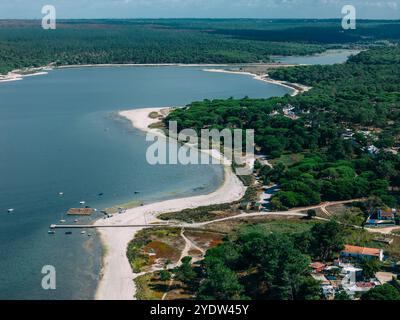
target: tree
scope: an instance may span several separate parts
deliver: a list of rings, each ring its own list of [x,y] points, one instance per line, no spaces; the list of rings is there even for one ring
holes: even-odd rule
[[[383,284],[385,285],[375,287],[366,293],[361,296],[361,300],[389,300],[391,301],[396,300],[394,301],[400,300],[400,293],[398,289],[393,286],[389,284]]]
[[[381,262],[375,259],[364,259],[361,263],[361,267],[363,270],[363,278],[368,281],[369,280],[372,278],[374,278],[376,273],[381,269]]]
[[[161,270],[160,273],[160,280],[163,281],[167,281],[171,279],[171,275],[169,271],[167,270]]]
[[[339,252],[343,249],[344,243],[344,232],[342,227],[336,221],[332,220],[330,222],[318,224],[312,227],[311,232],[312,237],[311,250],[312,254],[317,258],[324,260],[322,261],[332,260],[335,254]]]
[[[307,211],[307,216],[309,220],[310,218],[310,220],[317,216],[316,210],[312,209],[311,209]]]
[[[202,300],[238,300],[243,298],[242,294],[244,290],[243,286],[239,283],[238,279],[234,271],[231,270],[219,262],[212,264],[207,271],[207,276],[205,280],[201,283],[198,293],[197,297]]]
[[[342,300],[340,301],[347,300],[351,300],[350,296],[348,295],[346,291],[342,290],[338,292],[335,296],[335,300]]]
[[[243,244],[242,257],[243,261],[248,261],[248,269],[257,268],[258,278],[260,282],[264,282],[268,289],[266,293],[260,295],[264,298],[276,300],[301,300],[307,297],[315,296],[315,292],[312,289],[313,287],[308,288],[303,284],[309,281],[310,273],[309,267],[310,263],[310,258],[295,247],[293,238],[283,234],[275,233],[271,234],[257,230],[253,232],[250,232],[239,238],[240,243]],[[311,292],[306,290],[311,289]]]
[[[309,278],[305,278],[303,282],[300,286],[298,294],[296,298],[298,300],[320,300],[321,298],[321,289],[320,282],[312,278],[313,277],[307,277]]]
[[[196,276],[196,272],[192,269],[191,263],[192,257],[188,256],[181,259],[182,264],[180,266],[176,268],[175,273],[175,278],[181,281],[187,283],[191,283],[189,282],[193,281]]]

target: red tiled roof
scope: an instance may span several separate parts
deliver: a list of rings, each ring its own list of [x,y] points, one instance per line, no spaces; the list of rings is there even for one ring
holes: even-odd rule
[[[370,282],[357,282],[356,285],[357,287],[364,288],[370,288],[375,287],[375,284]]]
[[[380,215],[383,217],[393,217],[394,213],[393,215],[393,212],[389,211],[391,212],[382,211]]]
[[[368,248],[355,246],[349,245],[345,245],[345,250],[344,248],[343,252],[347,253],[365,255],[375,256],[379,257],[381,252],[380,249],[372,248]]]
[[[326,265],[320,262],[313,262],[315,263],[311,263],[310,266],[311,268],[316,269],[321,269],[326,267]]]

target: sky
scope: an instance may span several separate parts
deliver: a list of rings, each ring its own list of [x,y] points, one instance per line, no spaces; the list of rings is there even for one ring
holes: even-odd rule
[[[341,18],[341,8],[345,5],[353,5],[357,10],[357,18],[380,19],[400,19],[400,0],[0,0],[0,19],[7,19],[42,18],[41,10],[44,5],[52,5],[56,8],[57,18],[193,18],[321,18]]]

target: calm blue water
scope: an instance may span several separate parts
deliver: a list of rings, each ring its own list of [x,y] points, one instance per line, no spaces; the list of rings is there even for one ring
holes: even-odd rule
[[[287,89],[255,80],[250,77],[229,74],[204,72],[197,68],[159,67],[112,67],[54,70],[47,75],[27,78],[20,82],[0,83],[0,299],[88,299],[93,298],[99,274],[102,250],[99,238],[94,234],[91,238],[78,232],[67,235],[60,231],[55,235],[47,235],[48,225],[59,222],[67,208],[79,206],[79,202],[84,200],[92,207],[103,208],[133,200],[148,202],[174,197],[208,193],[216,189],[222,181],[223,171],[219,166],[151,166],[146,163],[145,154],[148,144],[144,134],[132,128],[129,122],[116,116],[116,111],[135,108],[180,105],[204,98],[255,97],[279,96],[288,93]],[[54,265],[57,271],[57,291],[46,291],[41,288],[41,270],[44,265]],[[15,208],[14,214],[7,213],[7,208]],[[59,196],[58,192],[64,192],[64,196]]]
[[[299,64],[312,65],[314,64],[329,65],[346,62],[348,58],[352,55],[357,55],[360,51],[358,50],[330,50],[321,54],[306,56],[296,56],[278,57],[274,57],[273,60],[277,62],[285,63],[290,64]]]

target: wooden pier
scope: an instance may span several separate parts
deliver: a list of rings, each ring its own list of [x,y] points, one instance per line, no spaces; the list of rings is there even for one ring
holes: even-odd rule
[[[88,229],[109,228],[137,228],[158,227],[175,227],[178,225],[174,224],[155,224],[137,225],[139,224],[133,225],[83,225],[75,224],[77,225],[59,224],[52,224],[51,226],[50,224],[50,229]]]

